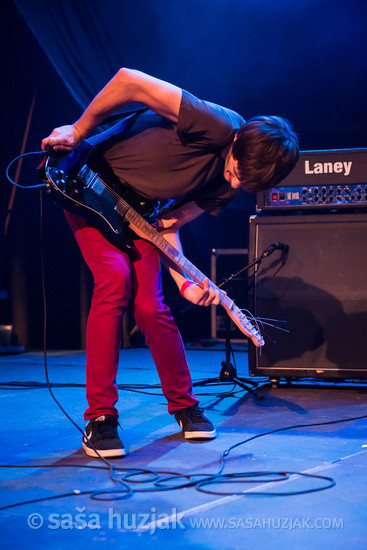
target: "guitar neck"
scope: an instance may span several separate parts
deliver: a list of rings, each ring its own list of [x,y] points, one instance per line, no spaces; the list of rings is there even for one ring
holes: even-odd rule
[[[127,210],[124,209],[124,216],[129,222],[133,230],[136,227],[138,231],[143,233],[146,239],[156,246],[162,252],[167,256],[179,267],[186,273],[193,278],[195,282],[202,284],[207,277],[179,251],[172,245],[150,224],[124,201],[120,200],[127,206]],[[227,311],[231,310],[233,312],[238,310],[237,307],[227,294],[217,287],[220,293],[221,304]]]
[[[145,239],[149,241],[168,257],[170,258],[172,262],[180,268],[196,282],[201,285],[207,277],[179,251],[172,245],[149,223],[121,197],[108,186],[105,181],[100,178],[101,177],[86,166],[82,169],[81,174],[89,186],[90,186],[99,194],[106,193],[114,198],[117,212],[129,222],[132,230],[136,232],[140,237],[141,233]],[[216,287],[219,291],[221,305],[226,309],[228,314],[237,314],[241,311],[226,293]]]
[[[98,173],[89,168],[88,164],[84,164],[79,170],[77,180],[68,181],[74,194],[79,192],[78,183],[80,179],[83,185],[81,194],[84,198],[84,192],[89,200],[92,193],[91,203],[76,200],[73,196],[69,196],[64,188],[69,178],[67,165],[56,163],[56,166],[47,166],[46,175],[51,187],[57,189],[57,195],[67,196],[69,207],[71,201],[81,207],[92,211],[100,216],[113,232],[119,233],[120,226],[116,229],[111,225],[108,215],[110,215],[110,219],[115,218],[116,213],[121,215],[130,225],[131,229],[138,235],[150,242],[169,258],[178,267],[200,285],[202,286],[207,277],[199,270],[170,243],[149,223],[139,214],[130,205],[114,188],[101,179]],[[219,292],[220,302],[232,320],[243,333],[252,340],[258,348],[265,344],[255,320],[255,325],[249,320],[243,311],[239,309],[223,290],[216,287]],[[95,207],[98,194],[102,199],[97,203],[98,211]],[[102,213],[103,207],[108,213],[107,218]],[[58,177],[60,173],[64,174],[65,178]],[[69,155],[65,158],[70,160]]]
[[[138,234],[142,233],[147,240],[148,240],[175,263],[179,267],[186,273],[194,279],[197,283],[202,284],[207,277],[198,269],[179,251],[172,245],[150,224],[140,215],[135,210],[128,206],[128,210],[124,210],[124,216],[129,222],[133,231],[135,229]],[[122,200],[121,202],[128,204]]]
[[[199,270],[158,232],[153,226],[149,223],[107,184],[98,174],[94,172],[85,164],[78,175],[86,182],[87,186],[92,188],[97,194],[102,195],[106,194],[113,197],[115,201],[115,208],[120,215],[130,223],[131,229],[139,235],[143,234],[144,238],[149,241],[174,262],[179,267],[186,273],[194,279],[197,283],[202,284],[207,277]]]

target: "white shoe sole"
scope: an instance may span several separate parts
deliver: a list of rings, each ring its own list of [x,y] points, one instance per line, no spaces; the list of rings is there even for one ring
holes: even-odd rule
[[[108,450],[98,450],[98,453],[105,458],[121,457],[126,455],[126,453],[125,449],[112,449]],[[83,448],[86,454],[89,456],[98,458],[98,454],[91,448],[90,448],[83,443]]]
[[[183,430],[183,434],[185,438],[186,439],[212,439],[216,437],[216,431],[215,429],[209,432],[207,431],[199,432],[201,431],[185,432]],[[180,426],[182,430],[182,424],[180,421]]]

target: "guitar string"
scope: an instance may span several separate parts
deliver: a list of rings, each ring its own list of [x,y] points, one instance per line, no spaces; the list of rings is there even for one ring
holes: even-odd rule
[[[173,246],[150,224],[137,212],[112,188],[95,172],[88,165],[84,165],[80,170],[78,175],[85,185],[101,196],[105,191],[115,202],[117,211],[131,222],[147,236],[156,246],[173,259],[174,262],[189,273],[197,283],[203,283],[207,277],[199,270]],[[227,311],[234,321],[238,321],[238,316],[242,329],[246,329],[246,335],[255,340],[258,344],[262,339],[259,325],[252,314],[248,318],[241,309],[237,307],[233,300],[217,287],[221,296],[221,304]],[[121,212],[117,208],[120,207]]]
[[[132,209],[130,205],[107,184],[103,180],[97,176],[99,182],[116,201],[118,204],[122,205],[126,215],[130,218],[135,225],[140,229],[145,226],[149,231],[148,236],[154,235],[150,238],[156,237],[155,245],[158,245],[160,240],[160,248],[164,248],[168,252],[182,259],[184,263],[180,263],[177,259],[178,264],[183,268],[189,266],[189,272],[197,281],[202,283],[206,277],[202,272],[198,269],[173,246],[150,224],[138,213]]]
[[[147,227],[148,229],[147,235],[154,240],[152,241],[161,248],[180,258],[183,262],[182,264],[177,260],[180,267],[185,267],[189,266],[190,273],[197,281],[202,283],[206,277],[203,273],[199,270],[172,245],[150,224],[138,213],[117,193],[97,175],[97,182],[114,198],[118,205],[122,205],[125,212],[124,215],[140,229],[143,227],[146,231]]]
[[[199,270],[164,238],[161,234],[127,203],[120,195],[95,173],[88,167],[89,173],[93,175],[88,185],[98,193],[102,194],[104,190],[117,202],[116,206],[122,205],[123,213],[128,220],[133,222],[139,229],[148,227],[148,235],[152,238],[154,243],[165,252],[170,252],[174,251],[173,254],[181,259],[182,263],[176,259],[175,260],[181,268],[189,267],[188,271],[193,278],[202,283],[207,277]],[[254,316],[246,310],[239,309],[232,299],[218,289],[221,294],[221,303],[227,307],[234,315],[238,309],[241,316],[241,321],[245,318],[246,331],[250,332],[249,336],[254,337],[258,340],[256,332],[261,336],[260,326]],[[242,313],[245,311],[249,314]]]

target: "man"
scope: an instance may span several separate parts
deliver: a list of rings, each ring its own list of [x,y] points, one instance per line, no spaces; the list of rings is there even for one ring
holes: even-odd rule
[[[42,150],[69,151],[91,135],[94,129],[109,115],[134,102],[143,103],[149,110],[137,117],[131,128],[107,142],[104,156],[119,179],[145,197],[155,200],[175,199],[176,207],[159,220],[160,232],[180,251],[179,228],[206,211],[217,215],[242,189],[251,192],[276,184],[290,172],[298,159],[298,141],[288,122],[278,117],[258,117],[246,123],[241,116],[230,110],[199,99],[173,85],[134,70],[120,69],[74,124],[56,128],[42,143]],[[134,261],[105,239],[97,229],[71,213],[66,214],[84,257],[94,276],[94,290],[87,328],[87,392],[88,408],[85,413],[87,439],[83,437],[83,447],[88,455],[96,456],[95,449],[104,457],[122,456],[126,453],[117,433],[118,422],[116,377],[118,366],[122,315],[130,300],[135,321],[144,334],[156,365],[170,414],[174,415],[187,439],[216,437],[215,429],[198,404],[198,400],[192,392],[192,384],[181,337],[161,294],[159,252],[153,245],[141,238],[134,241],[140,257]],[[219,293],[206,279],[202,287],[189,280],[183,272],[168,262],[167,266],[183,296],[193,303],[206,306],[219,303]]]

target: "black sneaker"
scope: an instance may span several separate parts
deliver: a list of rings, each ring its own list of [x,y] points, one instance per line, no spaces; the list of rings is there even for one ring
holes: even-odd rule
[[[174,413],[175,418],[183,431],[184,437],[187,439],[211,439],[216,437],[216,431],[213,425],[205,415],[203,409],[196,405],[178,411]]]
[[[123,445],[118,436],[117,430],[118,422],[116,417],[112,415],[104,415],[92,420],[87,424],[83,438],[83,448],[87,455],[94,457],[98,457],[98,455],[93,448],[94,447],[102,457],[120,457],[125,455],[125,450]],[[87,440],[85,436],[89,437]]]

